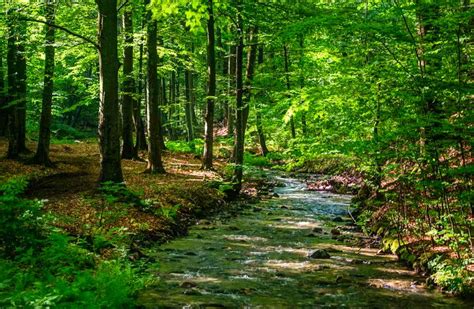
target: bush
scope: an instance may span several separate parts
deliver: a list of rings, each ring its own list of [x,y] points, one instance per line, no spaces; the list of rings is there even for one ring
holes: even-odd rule
[[[29,200],[18,197],[27,188],[27,182],[26,178],[14,178],[0,185],[0,252],[7,256],[12,256],[31,249],[36,249],[43,238],[43,230],[45,223],[45,217],[41,212],[42,202],[37,200]]]

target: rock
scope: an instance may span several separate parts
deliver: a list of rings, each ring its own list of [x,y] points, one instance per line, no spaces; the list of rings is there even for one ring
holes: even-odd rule
[[[204,219],[200,220],[199,220],[197,224],[200,225],[209,225],[212,223],[208,220]]]
[[[340,275],[338,275],[336,279],[336,283],[349,283],[352,281],[348,278]]]
[[[271,195],[274,197],[279,197],[279,194],[275,192]]]
[[[342,217],[338,216],[336,217],[331,221],[336,222],[343,222],[344,221]]]
[[[197,287],[197,284],[193,282],[187,281],[185,281],[181,283],[180,287],[182,288],[189,289]]]
[[[203,294],[198,290],[193,288],[194,289],[188,289],[183,292],[183,294],[188,295],[190,295],[199,296]]]
[[[341,233],[338,229],[334,228],[335,229],[331,229],[331,231],[330,231],[332,235],[336,236],[341,235]]]
[[[280,209],[289,209],[289,207],[287,206],[281,206]]]
[[[310,258],[317,259],[329,259],[331,257],[327,251],[323,249],[317,249],[309,255]]]
[[[322,233],[323,231],[323,229],[319,227],[316,227],[312,229],[312,232],[317,233]]]

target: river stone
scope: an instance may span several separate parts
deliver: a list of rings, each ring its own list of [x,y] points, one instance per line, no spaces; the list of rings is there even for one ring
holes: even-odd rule
[[[335,229],[331,229],[331,231],[330,231],[332,235],[336,236],[341,235],[341,232],[337,229],[333,228]]]
[[[312,229],[312,232],[317,233],[322,233],[323,231],[323,229],[319,227],[316,227]]]
[[[279,197],[279,194],[275,192],[274,192],[272,196],[275,197]]]
[[[329,259],[331,257],[327,251],[323,249],[317,249],[309,255],[310,258],[317,259]]]
[[[187,281],[185,281],[181,283],[180,287],[182,288],[189,289],[197,287],[197,284],[193,282]]]
[[[338,216],[336,217],[331,221],[336,222],[343,222],[344,221],[342,217]]]

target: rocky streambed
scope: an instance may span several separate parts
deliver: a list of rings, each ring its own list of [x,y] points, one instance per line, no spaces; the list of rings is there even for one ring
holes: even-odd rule
[[[305,183],[297,179],[274,176],[285,185],[274,189],[279,197],[262,201],[250,207],[237,217],[223,217],[212,222],[205,220],[190,230],[188,236],[154,248],[149,253],[159,262],[148,270],[159,278],[158,283],[139,294],[138,304],[147,308],[166,307],[206,308],[231,307],[282,307],[419,308],[441,307],[452,308],[473,308],[474,303],[450,297],[425,288],[423,279],[397,261],[396,255],[378,255],[378,249],[370,245],[372,240],[357,232],[351,224],[352,220],[349,215],[350,196],[318,191],[308,191]]]

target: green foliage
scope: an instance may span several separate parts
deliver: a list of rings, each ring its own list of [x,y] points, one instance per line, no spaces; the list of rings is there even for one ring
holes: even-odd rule
[[[462,260],[457,260],[447,259],[440,255],[432,259],[428,264],[428,267],[432,270],[431,281],[446,290],[446,291],[457,294],[463,294],[467,295],[474,292],[474,277],[473,273],[467,270],[466,266],[473,263],[474,259]]]
[[[251,153],[246,152],[244,155],[244,164],[246,165],[258,167],[270,167],[272,164],[269,158],[262,156],[250,154]]]
[[[35,251],[39,245],[42,238],[43,228],[46,222],[46,217],[41,213],[42,202],[35,200],[29,200],[19,197],[27,187],[28,183],[25,178],[14,178],[0,185],[0,253],[9,256],[13,256],[31,250]]]
[[[182,141],[167,141],[166,143],[166,147],[167,147],[169,151],[177,153],[188,153],[198,155],[202,155],[203,149],[203,140],[201,139],[196,139],[190,142]]]
[[[24,199],[20,195],[27,186],[27,181],[22,178],[15,178],[1,185],[0,208],[0,307],[17,307],[86,306],[90,308],[126,307],[132,306],[134,294],[149,281],[148,277],[138,274],[136,269],[127,261],[121,259],[100,261],[100,257],[87,249],[86,243],[80,239],[75,239],[47,226],[48,221],[41,211],[42,202]],[[98,234],[93,243],[96,250],[100,249],[100,238],[102,234]],[[116,194],[118,189],[110,186],[105,190],[110,194]],[[109,198],[109,202],[116,201]],[[112,235],[118,231],[111,231]]]

